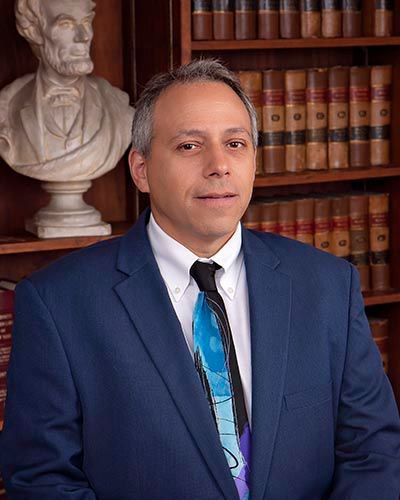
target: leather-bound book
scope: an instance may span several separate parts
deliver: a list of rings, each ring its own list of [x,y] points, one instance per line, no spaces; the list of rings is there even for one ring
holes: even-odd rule
[[[342,36],[342,14],[340,2],[339,0],[321,0],[321,29],[322,37],[327,38],[333,38]]]
[[[279,38],[279,0],[258,0],[258,39],[275,39]]]
[[[314,198],[309,197],[307,198],[301,198],[296,200],[296,240],[312,245],[314,245]]]
[[[259,203],[255,203],[251,202],[247,208],[242,218],[242,223],[247,229],[260,230],[261,206]]]
[[[386,165],[390,163],[390,135],[391,113],[391,94],[392,72],[392,66],[387,65],[383,66],[373,66],[371,69],[371,96],[370,139],[370,145],[371,165]]]
[[[192,36],[193,40],[210,40],[213,38],[212,25],[213,24],[212,17],[212,5],[211,0],[192,0]]]
[[[234,0],[212,0],[213,20],[213,32],[215,40],[233,40],[235,35],[234,30]]]
[[[331,252],[332,227],[331,218],[331,198],[327,196],[316,196],[314,199],[314,246],[319,249],[327,252]]]
[[[389,363],[389,322],[387,318],[373,318],[369,317],[368,319],[372,335],[375,342],[379,350],[381,355],[383,368],[386,374],[388,373]]]
[[[301,22],[301,34],[302,38],[315,38],[321,36],[321,15],[320,0],[300,0]]]
[[[370,145],[369,136],[370,114],[370,67],[351,67],[350,70],[350,167],[365,167],[370,165]]]
[[[237,40],[256,39],[257,37],[257,17],[256,0],[235,0],[235,37]]]
[[[290,172],[298,172],[305,170],[306,158],[306,148],[305,144],[306,128],[306,70],[287,70],[285,73],[285,125],[286,129],[285,138],[285,162],[286,170]]]
[[[258,144],[256,162],[256,174],[261,175],[263,174],[262,146],[262,96],[263,92],[262,87],[262,71],[238,71],[238,76],[242,87],[252,102],[256,110],[257,115],[258,137]]]
[[[284,236],[289,238],[296,239],[296,200],[292,199],[288,200],[283,200],[279,201],[278,214],[278,231],[281,236]]]
[[[382,291],[390,288],[389,251],[389,194],[385,193],[369,193],[369,217],[370,239],[370,251],[371,281],[372,289],[376,291]]]
[[[354,194],[349,196],[350,230],[350,246],[351,250],[350,259],[351,263],[357,267],[360,277],[361,290],[366,291],[370,290],[369,250],[369,198],[367,194]]]
[[[350,239],[349,216],[349,200],[348,196],[333,196],[331,199],[331,212],[332,228],[331,251],[334,255],[347,259],[350,259]]]
[[[260,230],[265,232],[278,233],[279,231],[278,221],[279,213],[279,203],[275,201],[266,201],[261,203],[261,211]]]
[[[284,71],[280,70],[269,70],[263,72],[263,102],[262,115],[263,133],[262,137],[263,153],[263,169],[266,174],[273,173],[281,173],[285,171],[285,94]]]
[[[306,168],[310,170],[319,170],[328,168],[328,89],[328,71],[324,68],[307,69],[306,111],[306,121],[307,125],[306,138]]]
[[[392,35],[393,31],[393,12],[394,4],[393,0],[375,0],[374,32],[375,37],[388,37]]]
[[[286,39],[295,38],[300,38],[301,29],[300,26],[300,9],[299,0],[280,0],[280,33],[281,37]]]
[[[349,168],[349,136],[348,132],[349,120],[349,68],[341,66],[329,68],[329,81],[328,100],[329,104],[328,121],[329,125],[328,138],[328,158],[329,168],[334,169]]]
[[[342,33],[343,37],[362,37],[362,0],[342,0]]]

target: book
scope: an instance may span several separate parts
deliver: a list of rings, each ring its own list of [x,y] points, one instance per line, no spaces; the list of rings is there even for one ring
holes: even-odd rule
[[[331,252],[332,227],[331,220],[331,198],[328,196],[316,196],[314,199],[314,246],[319,249],[327,252]]]
[[[390,134],[391,112],[391,94],[392,72],[392,66],[387,65],[383,66],[371,66],[371,87],[370,120],[370,163],[374,166],[390,164]]]
[[[329,68],[328,113],[328,158],[329,168],[334,169],[349,168],[349,136],[348,132],[349,122],[349,67],[337,66]]]
[[[280,36],[285,39],[296,38],[300,38],[300,9],[299,0],[280,0],[279,12],[280,16],[279,18],[280,26]]]
[[[369,198],[367,194],[350,194],[349,199],[350,231],[350,262],[356,266],[359,272],[360,277],[361,291],[366,291],[370,290],[369,248]]]
[[[258,0],[258,39],[275,39],[279,38],[279,0]]]
[[[262,85],[262,75],[261,71],[239,71],[237,74],[243,89],[249,97],[255,107],[257,115],[257,123],[259,135],[256,162],[256,174],[263,174],[262,151],[262,96],[263,92]]]
[[[234,31],[234,0],[212,0],[213,28],[213,34],[215,40],[230,40],[234,39],[235,32]]]
[[[306,101],[306,70],[287,70],[285,73],[285,126],[286,130],[285,135],[285,167],[287,171],[292,172],[304,171],[306,163]]]
[[[330,38],[341,37],[342,33],[342,15],[340,1],[338,0],[321,0],[321,31],[322,37],[326,38]]]
[[[362,37],[362,9],[361,11],[362,0],[342,0],[342,33],[343,37]]]
[[[193,40],[210,40],[213,38],[212,29],[212,7],[211,0],[192,0],[192,36]]]
[[[331,246],[331,252],[337,256],[349,260],[350,256],[350,239],[349,216],[349,200],[348,196],[342,195],[332,196],[331,201],[331,217],[332,223]]]
[[[296,240],[300,241],[307,244],[314,245],[314,197],[307,197],[303,198],[296,199]]]
[[[387,318],[381,318],[369,317],[368,319],[372,335],[381,355],[383,369],[387,375],[389,368],[389,322]]]
[[[260,230],[266,232],[279,233],[279,226],[278,222],[279,216],[279,202],[275,201],[265,201],[261,203],[261,211]]]
[[[257,19],[256,0],[235,0],[235,38],[238,40],[257,39]]]
[[[247,229],[258,230],[260,229],[261,211],[261,205],[258,203],[250,203],[247,208],[242,218],[242,223]]]
[[[392,35],[393,31],[393,0],[375,0],[374,30],[374,36],[379,37],[388,37]]]
[[[389,193],[369,193],[369,220],[370,242],[370,256],[371,278],[371,286],[374,291],[383,291],[390,288],[389,250]]]
[[[296,239],[296,200],[292,199],[288,199],[286,200],[280,200],[278,206],[278,233],[282,236],[294,239]]]
[[[263,79],[262,124],[263,128],[262,137],[263,165],[264,174],[285,172],[285,94],[284,71],[280,70],[269,70],[263,72]]]
[[[307,69],[306,109],[306,122],[307,126],[306,135],[306,169],[313,170],[328,169],[328,102],[328,72],[326,68]]]
[[[370,148],[369,135],[370,113],[370,67],[359,67],[355,66],[350,68],[350,163],[351,167],[365,167],[370,165]]]
[[[321,9],[320,0],[301,0],[300,4],[301,18],[301,34],[302,38],[315,38],[321,36]]]

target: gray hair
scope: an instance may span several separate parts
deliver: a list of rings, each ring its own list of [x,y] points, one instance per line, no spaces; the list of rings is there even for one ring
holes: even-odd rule
[[[153,136],[153,117],[155,104],[160,95],[170,87],[176,84],[189,84],[199,82],[220,82],[226,84],[236,93],[243,103],[249,115],[251,126],[251,135],[253,146],[256,147],[258,139],[257,122],[257,117],[255,109],[249,98],[244,92],[236,75],[217,60],[213,59],[202,59],[193,61],[169,72],[160,74],[155,76],[148,82],[135,107],[135,113],[132,128],[132,147],[140,152],[145,157],[149,157],[151,150],[151,143]]]

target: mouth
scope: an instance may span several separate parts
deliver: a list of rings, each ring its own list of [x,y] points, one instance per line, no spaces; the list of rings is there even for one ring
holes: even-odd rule
[[[226,192],[228,193],[209,193],[195,197],[199,199],[204,199],[219,200],[228,199],[237,197],[238,196],[234,193]]]
[[[195,197],[196,200],[200,202],[204,206],[219,208],[233,206],[236,202],[238,198],[237,194],[229,192],[223,193],[216,193],[208,193]]]

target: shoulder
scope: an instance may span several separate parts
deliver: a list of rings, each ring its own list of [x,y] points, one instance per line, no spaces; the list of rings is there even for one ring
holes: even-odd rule
[[[100,77],[94,76],[88,76],[86,81],[91,87],[99,92],[102,97],[108,100],[111,100],[125,107],[129,106],[129,95],[125,92],[118,88],[112,85],[106,80]]]
[[[32,85],[34,84],[35,74],[27,74],[11,83],[0,91],[0,122],[6,118],[6,112],[10,106],[15,105],[16,98],[19,104],[21,102],[26,98],[28,94],[30,94]]]

